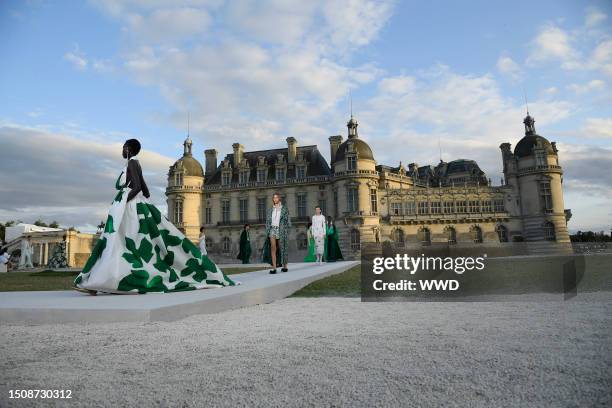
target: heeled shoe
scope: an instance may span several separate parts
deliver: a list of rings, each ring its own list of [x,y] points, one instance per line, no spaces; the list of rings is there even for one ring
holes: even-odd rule
[[[269,274],[275,274],[277,273],[277,269],[275,267],[273,270],[272,268],[269,272]]]
[[[281,272],[288,272],[288,268],[283,267],[281,270]]]

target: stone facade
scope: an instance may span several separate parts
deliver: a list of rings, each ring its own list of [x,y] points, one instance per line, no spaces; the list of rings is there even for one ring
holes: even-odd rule
[[[205,171],[193,156],[191,138],[185,140],[183,157],[170,167],[166,192],[169,219],[191,239],[197,242],[200,226],[204,226],[210,254],[218,261],[236,258],[240,233],[244,223],[250,223],[254,262],[258,262],[264,239],[265,214],[274,192],[279,192],[289,209],[293,225],[290,237],[290,261],[300,261],[306,253],[306,227],[316,205],[321,206],[324,214],[333,216],[339,231],[341,248],[346,259],[358,258],[362,243],[392,241],[399,247],[417,248],[433,245],[460,247],[497,247],[501,253],[514,254],[532,252],[567,251],[571,248],[566,224],[572,212],[564,209],[561,168],[556,145],[536,134],[533,118],[529,115],[524,119],[525,133],[513,152],[509,143],[500,144],[505,178],[495,187],[473,160],[460,159],[431,166],[420,166],[415,163],[394,167],[378,164],[368,144],[358,136],[358,122],[352,116],[347,124],[348,138],[337,135],[329,137],[331,163],[327,163],[316,146],[299,146],[295,138],[289,136],[286,148],[245,152],[241,143],[234,143],[232,152],[217,164],[217,150],[205,150]]]

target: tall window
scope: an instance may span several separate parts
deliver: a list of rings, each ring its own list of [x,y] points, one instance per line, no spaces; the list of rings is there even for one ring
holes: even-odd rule
[[[177,186],[181,186],[183,183],[183,174],[182,172],[179,172],[175,173],[175,185]]]
[[[536,165],[539,166],[546,166],[547,164],[547,152],[542,150],[537,150],[536,153]]]
[[[306,205],[306,194],[302,193],[297,195],[297,216],[300,217],[305,217],[307,216]]]
[[[347,191],[347,211],[352,212],[354,212],[358,211],[358,189],[354,187],[353,188],[349,188]]]
[[[247,183],[249,178],[249,171],[247,170],[241,170],[239,176],[239,182],[242,184]]]
[[[351,155],[347,157],[347,168],[350,172],[350,170],[357,170],[356,157]]]
[[[447,242],[450,244],[456,244],[456,231],[454,227],[450,227],[450,226],[446,228],[446,232]]]
[[[416,203],[413,201],[408,201],[404,202],[404,214],[411,215],[417,214],[416,213]]]
[[[443,204],[443,210],[445,214],[452,214],[453,212],[453,204],[455,204],[451,201],[445,201]]]
[[[435,202],[431,202],[431,213],[434,214],[440,214],[441,212],[441,202],[437,201],[433,201]]]
[[[456,204],[456,209],[457,213],[464,213],[466,212],[466,208],[467,202],[462,200],[463,201],[457,201]]]
[[[492,201],[487,199],[482,201],[482,211],[488,213],[490,213],[492,209]]]
[[[297,235],[297,244],[298,250],[303,250],[307,249],[308,245],[307,239],[307,235],[306,234],[302,232]]]
[[[257,198],[257,216],[258,222],[262,223],[266,221],[266,198]]]
[[[472,213],[476,213],[480,212],[480,201],[478,200],[470,200],[469,203],[469,212]]]
[[[393,239],[397,246],[403,247],[404,245],[405,240],[404,239],[404,232],[402,229],[398,228],[394,230],[393,235]]]
[[[493,206],[494,204],[494,211],[497,212],[501,212],[505,211],[504,200],[502,199],[494,199]]]
[[[351,244],[351,248],[354,252],[355,251],[360,249],[360,233],[358,229],[352,229],[350,233]]]
[[[481,243],[483,242],[482,231],[480,227],[478,226],[473,226],[471,229],[471,235],[473,242],[477,243]]]
[[[183,202],[181,201],[175,201],[174,206],[174,223],[177,224],[181,224],[183,221]]]
[[[555,241],[556,239],[555,227],[553,223],[551,222],[545,222],[544,227],[545,239],[549,241]]]
[[[296,166],[296,178],[301,179],[305,178],[306,174],[306,167],[303,165],[298,165],[300,166]]]
[[[257,181],[260,182],[265,182],[266,180],[266,176],[267,172],[265,168],[262,168],[257,170]]]
[[[231,249],[231,239],[228,237],[224,237],[222,240],[222,248],[224,253],[230,253]]]
[[[498,225],[496,229],[498,236],[500,242],[508,242],[508,231],[506,227],[502,225]]]
[[[321,213],[325,215],[327,215],[326,202],[326,200],[324,199],[320,199],[318,202],[318,204],[321,209]]]
[[[211,224],[212,222],[212,208],[210,207],[206,207],[205,210],[205,223],[207,224]]]
[[[239,201],[240,219],[241,223],[246,223],[248,219],[248,199],[246,198],[241,198]]]
[[[228,200],[222,200],[221,205],[222,203],[222,222],[225,223],[229,223],[230,219],[230,201]]]
[[[222,173],[222,184],[225,185],[229,185],[231,182],[231,172],[227,171]]]
[[[422,227],[418,232],[418,239],[421,241],[422,245],[430,245],[431,243],[431,234],[429,228],[425,227]]]
[[[391,211],[393,215],[401,215],[402,213],[402,203],[400,202],[392,202],[391,205]]]
[[[282,182],[286,181],[285,180],[285,171],[284,167],[278,167],[280,168],[276,168],[276,180]]]
[[[423,201],[418,203],[418,213],[421,214],[427,214],[429,209],[428,206],[428,202],[423,202]]]
[[[542,210],[546,212],[551,211],[553,207],[552,202],[552,198],[551,191],[550,182],[546,181],[540,183],[540,191],[542,207]]]
[[[377,191],[375,188],[371,188],[373,189],[370,189],[371,209],[372,212],[374,213],[378,212],[377,205]]]

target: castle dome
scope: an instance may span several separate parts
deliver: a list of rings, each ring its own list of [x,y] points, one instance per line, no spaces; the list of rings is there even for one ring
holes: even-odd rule
[[[371,149],[367,143],[360,139],[356,138],[350,138],[341,144],[338,148],[335,158],[335,162],[341,161],[345,158],[346,154],[352,144],[352,148],[358,155],[358,159],[367,159],[374,160],[373,154]]]
[[[201,165],[192,155],[192,139],[188,136],[184,142],[184,155],[171,166],[170,171],[172,173],[179,170],[183,171],[184,176],[191,176],[204,177],[204,173],[203,169]]]
[[[514,149],[514,153],[516,157],[525,157],[531,155],[534,147],[544,147],[549,154],[556,154],[550,142],[545,138],[539,135],[534,134],[524,136],[517,144]]]
[[[535,128],[535,120],[528,112],[523,122],[525,126],[525,136],[516,144],[514,151],[514,155],[519,158],[529,156],[533,154],[533,147],[541,147],[546,149],[549,154],[556,154],[555,150],[551,143],[545,138],[537,134]]]

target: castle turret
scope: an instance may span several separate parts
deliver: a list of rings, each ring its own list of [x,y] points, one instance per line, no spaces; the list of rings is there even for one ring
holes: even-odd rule
[[[523,220],[523,233],[526,241],[539,241],[543,240],[569,244],[569,238],[563,197],[562,182],[563,171],[558,160],[558,150],[555,143],[551,143],[545,138],[536,133],[535,120],[528,112],[523,122],[525,126],[525,135],[517,144],[512,155],[509,150],[509,144],[501,144],[504,161],[504,174],[508,184],[512,184],[516,180],[520,197],[520,207]]]

